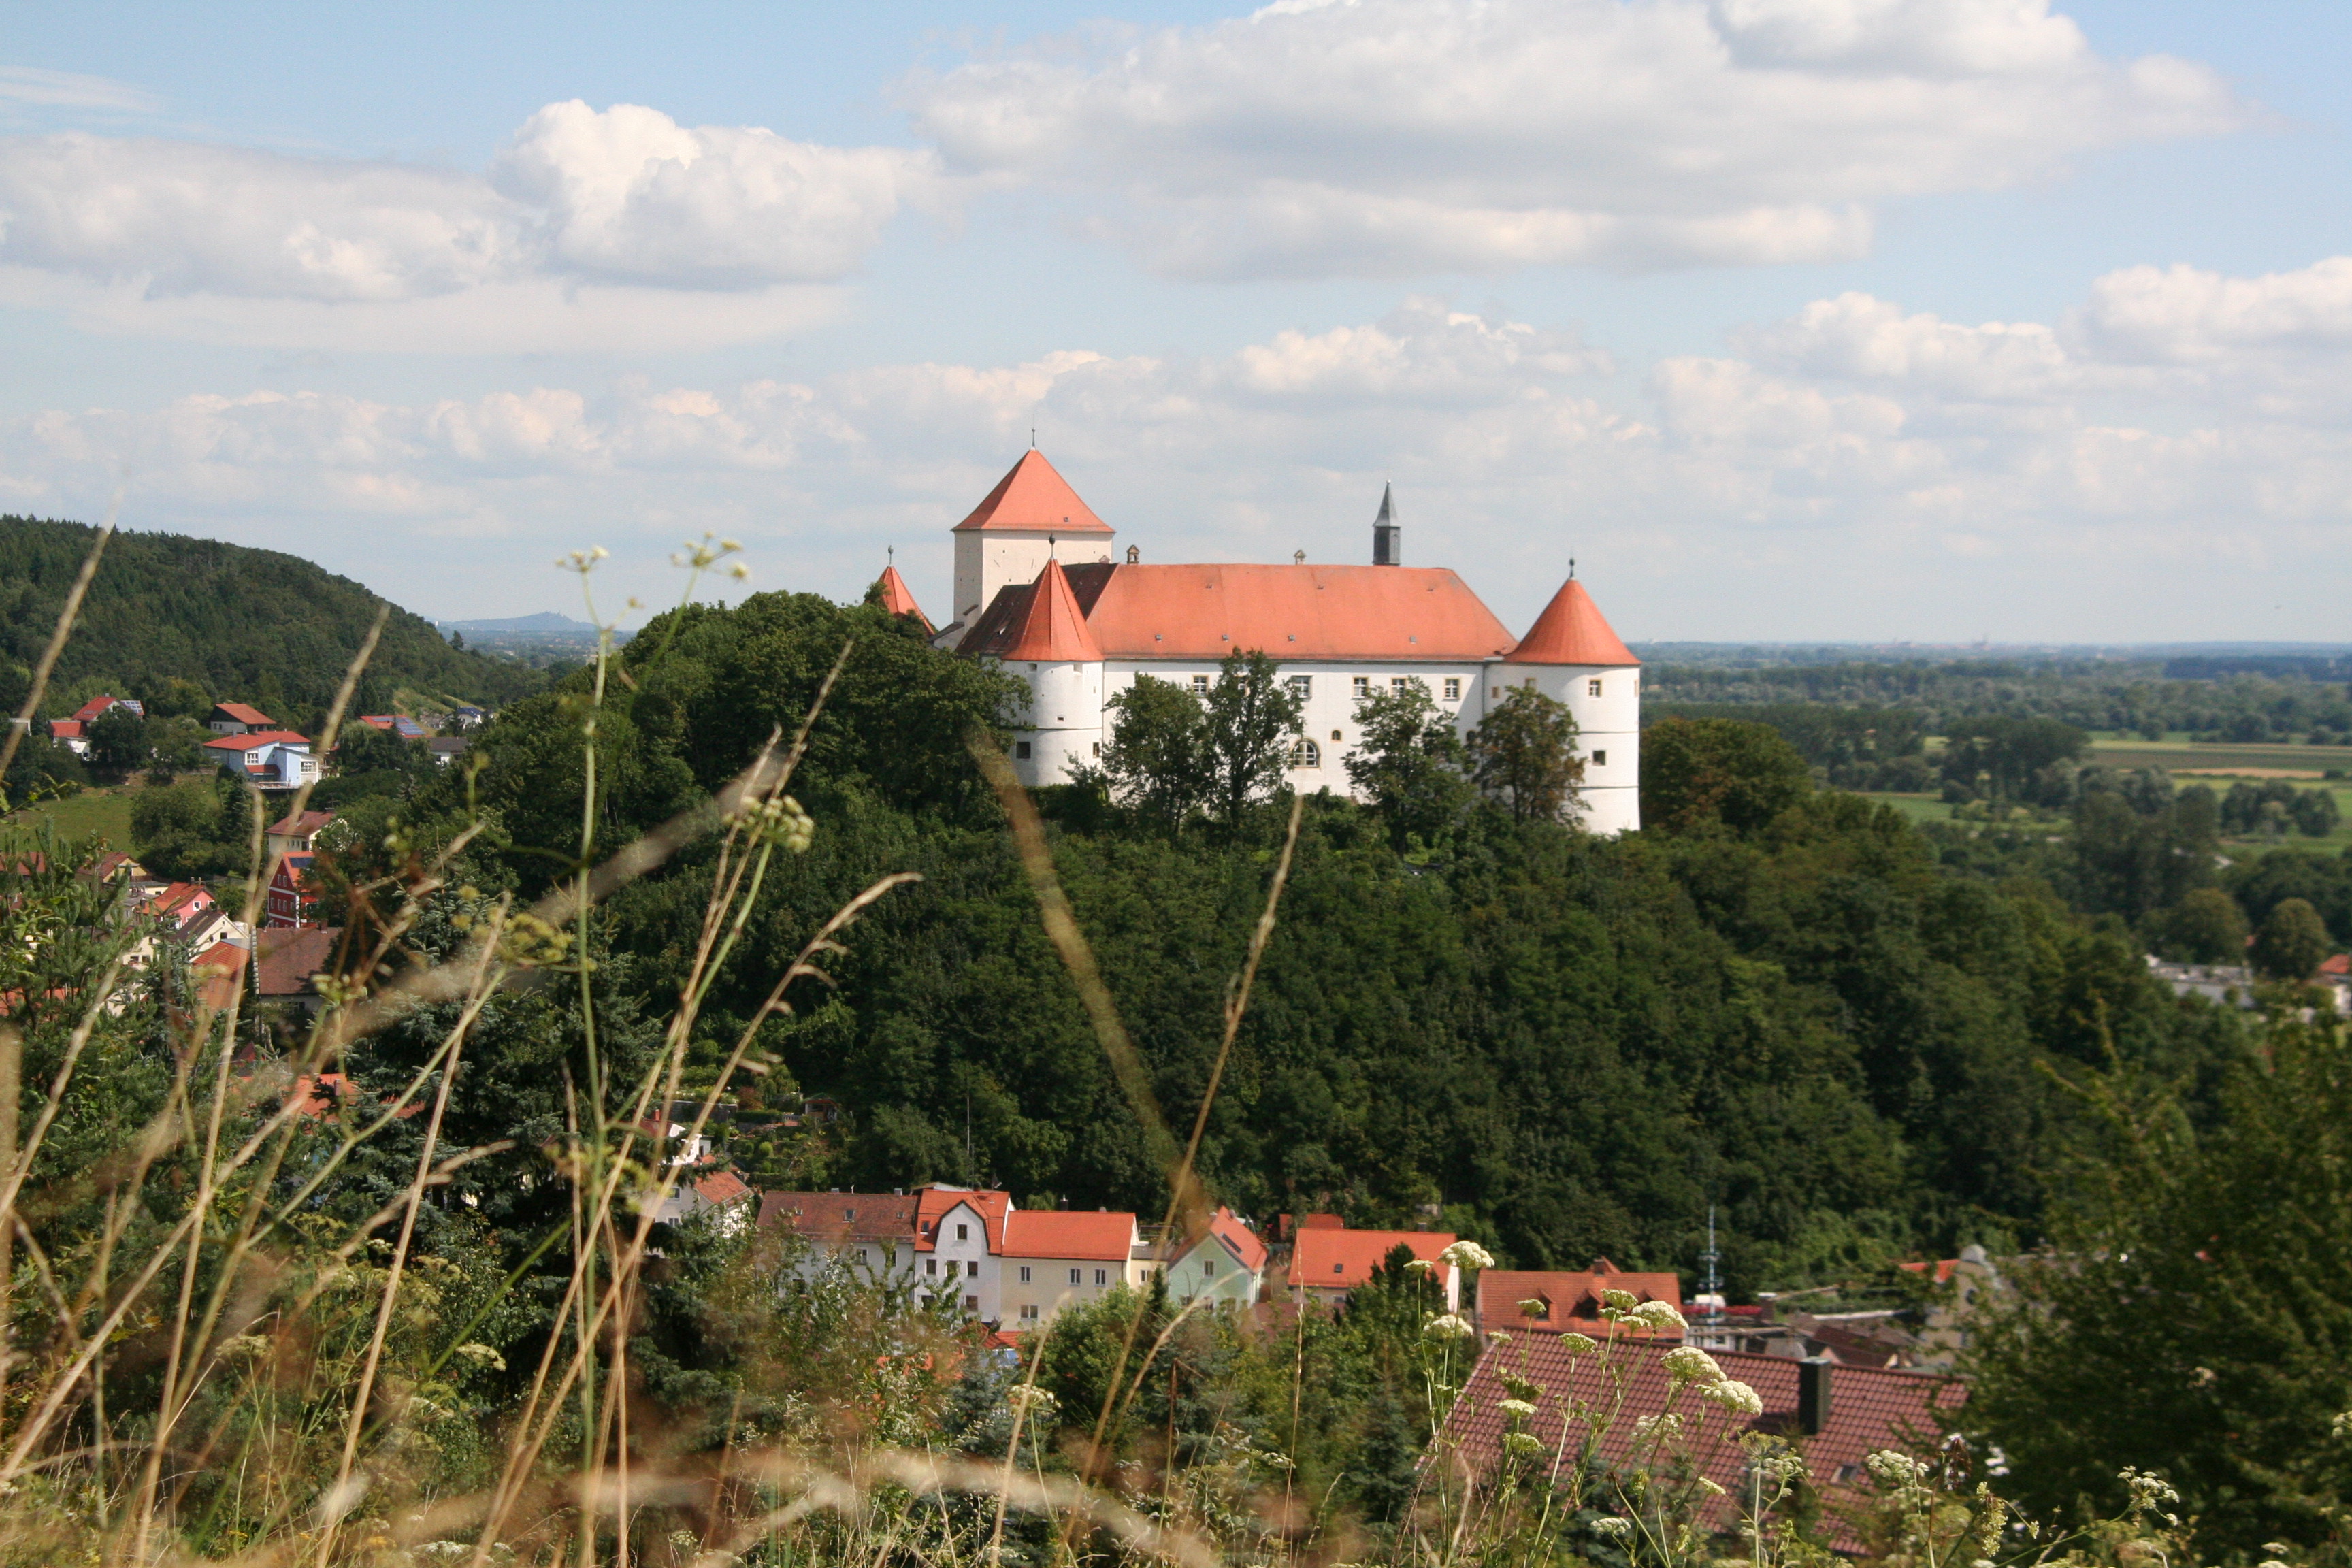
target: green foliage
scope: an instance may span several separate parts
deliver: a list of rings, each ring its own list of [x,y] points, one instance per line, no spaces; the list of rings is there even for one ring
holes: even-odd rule
[[[1557,821],[1574,814],[1585,763],[1576,752],[1577,726],[1566,705],[1528,687],[1507,689],[1500,704],[1473,729],[1466,742],[1472,779],[1487,798],[1503,805],[1517,822]]]
[[[2200,1561],[2272,1558],[2271,1541],[2314,1548],[2331,1535],[2352,1481],[2352,1460],[2337,1424],[2352,1400],[2343,1346],[2352,1342],[2352,1213],[2343,1202],[2341,1173],[2352,1153],[2352,1059],[2340,1026],[2279,1021],[2260,1057],[2250,1054],[2229,1069],[2219,1118],[2200,1133],[2170,1089],[2131,1073],[2084,1079],[2083,1095],[2107,1135],[2079,1171],[2075,1198],[2057,1217],[2057,1250],[2018,1269],[2016,1302],[1979,1328],[1967,1426],[2008,1456],[2007,1486],[2029,1504],[2064,1514],[2120,1500],[2119,1466],[2157,1471],[2179,1489]]]
[[[255,792],[227,776],[181,780],[166,787],[149,786],[133,793],[131,808],[131,848],[152,873],[178,880],[245,873],[252,862],[254,819],[273,816],[271,805]]]
[[[1212,782],[1206,717],[1199,699],[1176,684],[1139,673],[1128,689],[1113,695],[1105,705],[1111,722],[1099,772],[1113,799],[1139,821],[1160,832],[1174,834],[1206,801]]]
[[[2200,888],[2185,894],[2177,905],[2158,914],[2150,923],[2150,936],[2154,949],[2170,959],[2203,964],[2236,963],[2244,960],[2250,929],[2245,914],[2233,898],[2217,888]]]
[[[2320,838],[2333,832],[2341,818],[2333,793],[2326,789],[2300,790],[2287,780],[2271,779],[2256,783],[2243,780],[2234,784],[2220,803],[2219,818],[2222,830],[2240,837],[2283,837],[2292,831]]]
[[[211,700],[243,700],[299,728],[328,704],[383,601],[362,586],[292,555],[170,534],[122,531],[112,537],[53,678],[47,708],[52,716],[73,710],[68,699],[93,679],[146,702],[152,714],[200,717]],[[93,529],[75,523],[0,516],[0,662],[28,666],[38,658],[93,540]],[[535,689],[538,679],[524,669],[452,649],[422,617],[394,610],[362,687],[362,710],[377,711],[401,686],[497,703]]]
[[[1965,798],[2063,805],[2071,795],[2072,763],[2088,743],[2088,735],[2074,726],[2050,718],[1985,716],[1958,721],[1948,727],[1941,768],[1948,789],[1960,791]]]
[[[1360,737],[1346,765],[1355,793],[1369,801],[1388,825],[1392,844],[1401,851],[1417,846],[1428,850],[1447,844],[1476,795],[1467,773],[1467,754],[1452,716],[1435,705],[1426,682],[1415,678],[1401,689],[1372,692],[1358,700],[1354,715]]]
[[[1235,650],[1224,657],[1205,704],[1204,725],[1210,807],[1229,832],[1238,830],[1249,806],[1283,787],[1293,740],[1299,733],[1303,700],[1278,674],[1278,661],[1261,650]]]
[[[1641,788],[1643,825],[1665,833],[1684,833],[1717,821],[1739,833],[1754,833],[1804,799],[1812,788],[1804,759],[1786,740],[1764,724],[1721,718],[1668,719],[1647,728],[1643,734]]]
[[[2327,930],[2315,908],[2305,900],[2289,898],[2273,906],[2256,930],[2248,954],[2257,973],[2268,978],[2293,981],[2310,980],[2333,947]]]
[[[127,709],[117,707],[100,716],[89,725],[89,760],[94,771],[119,778],[145,766],[149,760],[146,721]]]
[[[2118,780],[2100,770],[2086,770],[2074,816],[2074,850],[2078,875],[2075,895],[2087,909],[2138,920],[2157,910],[2176,905],[2190,892],[2211,883],[2217,840],[2214,796],[2201,784],[2173,795],[2168,779],[2153,771]]]
[[[1771,726],[1831,787],[1875,791],[1920,791],[1934,787],[1935,772],[1921,755],[1926,731],[1921,713],[1906,709],[1873,706],[1850,708],[1827,704],[1783,702],[1706,704],[1644,701],[1643,716],[1645,726],[1666,719],[1729,720]]]

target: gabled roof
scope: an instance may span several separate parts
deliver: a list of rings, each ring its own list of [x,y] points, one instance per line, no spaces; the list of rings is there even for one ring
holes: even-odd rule
[[[1007,1216],[1003,1256],[1013,1258],[1083,1259],[1125,1263],[1131,1256],[1138,1234],[1133,1213],[1031,1210],[1015,1210]]]
[[[1318,1289],[1352,1289],[1362,1284],[1400,1244],[1409,1248],[1415,1258],[1438,1264],[1441,1270],[1451,1270],[1451,1265],[1439,1262],[1439,1255],[1457,1239],[1452,1233],[1372,1231],[1316,1227],[1300,1229],[1295,1240],[1288,1283]]]
[[[902,576],[898,573],[894,564],[888,564],[877,584],[882,607],[893,616],[912,616],[928,634],[935,629],[922,611]]]
[[[314,809],[289,816],[269,826],[268,833],[282,837],[310,837],[334,819],[335,813],[331,810],[318,810]]]
[[[967,1189],[935,1184],[919,1190],[915,1245],[918,1251],[930,1251],[934,1247],[937,1227],[958,1205],[969,1205],[982,1220],[989,1251],[1000,1254],[1003,1249],[1006,1217],[1011,1209],[1011,1194],[1001,1191]]]
[[[1969,1397],[1966,1384],[1928,1373],[1845,1365],[1832,1366],[1830,1408],[1822,1431],[1797,1438],[1799,1365],[1792,1358],[1720,1351],[1710,1352],[1727,1378],[1749,1384],[1760,1398],[1764,1413],[1748,1420],[1715,1415],[1696,1429],[1687,1450],[1696,1470],[1729,1494],[1713,1504],[1719,1522],[1729,1524],[1731,1504],[1746,1494],[1748,1453],[1738,1441],[1748,1431],[1782,1434],[1800,1441],[1813,1480],[1828,1496],[1824,1524],[1832,1542],[1850,1550],[1859,1544],[1842,1515],[1868,1488],[1864,1460],[1880,1449],[1910,1450],[1939,1438],[1937,1415],[1956,1411]],[[1639,1440],[1639,1420],[1666,1410],[1674,1384],[1661,1359],[1673,1346],[1661,1342],[1622,1343],[1612,1355],[1622,1382],[1613,1382],[1594,1355],[1571,1355],[1556,1336],[1542,1335],[1489,1347],[1482,1356],[1444,1422],[1444,1432],[1462,1461],[1482,1475],[1494,1469],[1512,1418],[1499,1405],[1515,1394],[1505,1375],[1537,1385],[1536,1412],[1522,1426],[1555,1452],[1561,1439],[1564,1399],[1617,1413],[1599,1436],[1597,1458],[1605,1464],[1623,1461]],[[1703,1407],[1685,1388],[1677,1404],[1685,1412]],[[1579,1420],[1570,1435],[1571,1453],[1589,1429]]]
[[[200,884],[189,882],[174,882],[163,889],[149,906],[152,914],[173,921],[176,924],[184,923],[186,919],[212,902],[212,893]]]
[[[1640,662],[1616,636],[1580,582],[1571,577],[1564,584],[1528,633],[1511,651],[1507,663],[1584,666],[1639,666]]]
[[[143,705],[134,700],[105,695],[91,699],[71,716],[78,722],[89,723],[118,705],[128,709],[134,713],[143,717]]]
[[[705,1202],[716,1205],[722,1205],[740,1201],[751,1195],[754,1190],[731,1170],[722,1170],[692,1182],[693,1189]]]
[[[1682,1297],[1679,1276],[1671,1271],[1627,1273],[1602,1257],[1586,1271],[1530,1271],[1486,1269],[1480,1274],[1477,1288],[1478,1326],[1484,1331],[1559,1333],[1573,1331],[1601,1338],[1608,1332],[1609,1323],[1599,1316],[1602,1289],[1626,1290],[1641,1300],[1659,1300],[1679,1307]],[[1539,1300],[1546,1308],[1541,1315],[1528,1316],[1521,1303]]]
[[[1269,1252],[1255,1232],[1234,1216],[1229,1207],[1219,1206],[1199,1235],[1183,1243],[1171,1258],[1171,1263],[1180,1262],[1205,1245],[1221,1245],[1243,1268],[1255,1271],[1265,1265]]]
[[[275,725],[275,721],[251,705],[239,702],[222,702],[215,705],[212,711],[214,716],[256,727],[268,728]]]
[[[956,525],[956,531],[988,530],[1050,532],[1066,535],[1087,534],[1110,535],[1114,531],[1095,514],[1039,451],[1029,449],[971,513]]]
[[[263,996],[303,995],[310,993],[310,976],[328,969],[342,934],[340,927],[289,927],[265,929],[255,935],[257,990]]]
[[[761,1226],[781,1226],[811,1239],[835,1242],[862,1240],[913,1241],[919,1199],[913,1195],[779,1191],[763,1194],[758,1220]]]
[[[53,719],[48,721],[52,738],[59,740],[82,738],[85,726],[81,721],[70,719]]]
[[[218,737],[202,743],[205,749],[241,752],[277,744],[307,747],[311,743],[307,738],[294,731],[281,730],[257,731],[237,735]]]
[[[1098,662],[1105,657],[1076,602],[1060,562],[1049,559],[1033,587],[1024,612],[1001,658],[1008,661],[1062,662]]]
[[[1512,635],[1451,569],[1337,565],[1158,565],[1096,563],[1072,566],[1064,574],[1102,657],[1114,659],[1214,661],[1237,649],[1262,649],[1278,659],[1381,660],[1386,662],[1475,662],[1500,657],[1514,646]],[[960,652],[1008,658],[1033,606],[1034,584],[1003,588],[958,647]]]

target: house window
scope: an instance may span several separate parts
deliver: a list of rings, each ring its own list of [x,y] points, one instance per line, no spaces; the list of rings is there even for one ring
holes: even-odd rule
[[[1033,753],[1032,742],[1022,741],[1015,743],[1015,758],[1021,760],[1027,760],[1031,758]]]
[[[1191,684],[1193,694],[1199,698],[1206,698],[1210,689],[1210,678],[1203,674],[1197,674],[1192,677]]]
[[[1034,1303],[1024,1303],[1020,1307],[1019,1315],[1023,1321],[1035,1321],[1039,1316],[1039,1307]]]
[[[1303,702],[1311,699],[1312,677],[1305,675],[1297,675],[1288,678],[1288,685],[1293,694]]]
[[[1094,1284],[1098,1287],[1104,1286],[1107,1282],[1107,1270],[1097,1268],[1094,1272]]]
[[[968,1225],[959,1223],[956,1227],[956,1240],[964,1241],[969,1239]]]
[[[1335,1275],[1342,1273],[1344,1270],[1343,1263],[1336,1262],[1332,1266],[1332,1271]]]
[[[977,1313],[979,1310],[979,1301],[977,1296],[965,1296],[964,1300],[965,1310],[970,1312]]]
[[[1297,742],[1292,749],[1289,765],[1294,768],[1319,768],[1320,759],[1319,746],[1312,741],[1303,738]]]
[[[883,1257],[882,1261],[886,1267],[895,1266],[895,1246],[886,1245],[882,1249]]]
[[[1369,677],[1359,676],[1352,678],[1352,695],[1359,700],[1368,698],[1370,694],[1370,682]]]
[[[1032,1279],[1032,1266],[1024,1265],[1019,1268],[1019,1278],[1021,1282],[1029,1283]]]
[[[1079,1285],[1082,1281],[1080,1269],[1074,1268],[1069,1270],[1069,1282],[1073,1285]]]
[[[1460,678],[1446,678],[1444,682],[1444,695],[1446,700],[1458,700],[1462,695],[1462,682]]]
[[[1101,753],[1101,745],[1099,742],[1092,742],[1092,755],[1098,758]]]
[[[1333,742],[1340,742],[1343,738],[1341,730],[1334,729],[1330,733],[1330,738]]]
[[[1499,698],[1501,688],[1498,686],[1494,686],[1490,688],[1490,696]]]
[[[1401,697],[1406,694],[1413,683],[1410,678],[1396,677],[1391,679],[1391,693]]]
[[[1602,681],[1599,679],[1591,679],[1587,682],[1588,695],[1591,697],[1599,697],[1602,695]]]
[[[939,1271],[937,1258],[926,1259],[926,1275],[936,1277]]]
[[[1605,766],[1607,762],[1607,752],[1603,749],[1595,751],[1592,754],[1592,761],[1595,766]]]
[[[858,1250],[858,1258],[860,1262],[870,1266],[873,1260],[871,1250],[861,1247]]]
[[[1202,1271],[1204,1277],[1213,1276],[1214,1272],[1214,1263],[1213,1258],[1203,1258],[1202,1266]]]

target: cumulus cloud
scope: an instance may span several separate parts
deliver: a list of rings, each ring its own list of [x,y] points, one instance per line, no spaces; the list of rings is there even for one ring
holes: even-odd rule
[[[600,542],[614,549],[613,593],[663,593],[659,561],[677,538],[717,528],[750,543],[759,584],[857,593],[893,543],[919,595],[945,591],[948,530],[1039,430],[1048,455],[1145,559],[1364,559],[1381,479],[1394,478],[1406,508],[1408,560],[1458,567],[1508,622],[1526,623],[1575,554],[1628,636],[1711,637],[1874,636],[2333,637],[2352,551],[2352,402],[2314,395],[2323,374],[2352,382],[2352,351],[2321,310],[2299,337],[2252,305],[2178,312],[2210,348],[2198,363],[2147,363],[2068,322],[1961,323],[1850,293],[1736,335],[1727,354],[1672,357],[1629,376],[1578,334],[1415,297],[1379,320],[1285,331],[1217,356],[1112,355],[1075,349],[1008,364],[911,363],[856,369],[801,384],[551,385],[411,405],[314,393],[187,397],[151,411],[60,411],[0,426],[0,504],[54,514],[90,510],[128,470],[134,521],[296,548],[437,612],[490,614],[554,603],[524,588],[557,552]],[[2193,299],[2324,299],[2337,261],[2272,280],[2226,279]],[[2075,318],[2089,318],[2131,275],[2095,282]],[[2300,594],[2302,620],[2272,619],[2272,605]]]
[[[932,182],[929,155],[904,149],[818,147],[756,128],[684,127],[655,110],[624,104],[600,111],[575,101],[546,106],[520,129],[488,174],[407,164],[310,157],[195,142],[73,133],[0,140],[0,260],[15,299],[40,298],[45,279],[79,286],[46,290],[100,317],[168,329],[206,320],[261,321],[222,302],[268,301],[282,338],[327,324],[299,307],[379,307],[519,293],[544,304],[588,287],[694,292],[769,292],[835,283],[854,272],[895,213]],[[752,310],[747,321],[771,326],[777,311]],[[511,298],[483,317],[509,315]]]
[[[1047,53],[973,61],[907,85],[915,121],[953,170],[1122,198],[1127,210],[1095,224],[1170,273],[1203,277],[1364,275],[1591,261],[1626,267],[1831,259],[1867,248],[1873,204],[1896,195],[2002,186],[2047,174],[2074,154],[2137,140],[2210,133],[2243,124],[2250,111],[2209,68],[2166,57],[2110,60],[2038,0],[1348,0],[1270,5],[1245,18],[1154,33],[1090,58]]]

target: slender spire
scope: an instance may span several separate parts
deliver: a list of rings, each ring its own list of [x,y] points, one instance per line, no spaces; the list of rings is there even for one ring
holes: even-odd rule
[[[1383,497],[1375,521],[1373,561],[1374,565],[1401,566],[1401,527],[1396,518],[1391,485],[1384,481]]]

